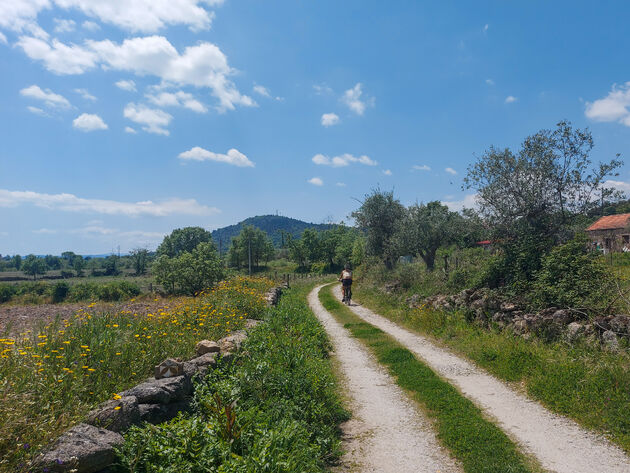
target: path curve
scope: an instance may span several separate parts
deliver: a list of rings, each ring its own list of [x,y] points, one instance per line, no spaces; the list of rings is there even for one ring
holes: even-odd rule
[[[360,305],[353,302],[351,310],[362,319],[387,333],[429,365],[433,370],[453,384],[466,396],[497,421],[498,425],[537,459],[545,469],[558,473],[626,473],[630,472],[630,458],[620,449],[601,436],[586,430],[570,419],[551,412],[538,403],[517,392],[473,364],[438,346],[428,339],[404,328]],[[341,291],[338,287],[335,293],[341,298]]]
[[[326,330],[332,342],[349,395],[353,418],[350,422],[349,441],[344,445],[347,452],[343,459],[344,471],[391,473],[411,473],[430,472],[453,473],[462,471],[457,464],[439,444],[429,421],[419,412],[414,404],[395,383],[387,373],[355,338],[325,310],[317,297],[322,286],[318,286],[308,296],[309,305]]]

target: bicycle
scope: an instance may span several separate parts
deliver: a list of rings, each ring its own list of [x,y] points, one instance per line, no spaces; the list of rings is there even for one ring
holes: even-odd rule
[[[351,300],[352,294],[350,285],[346,286],[342,286],[343,299],[341,300],[347,305],[351,305]]]

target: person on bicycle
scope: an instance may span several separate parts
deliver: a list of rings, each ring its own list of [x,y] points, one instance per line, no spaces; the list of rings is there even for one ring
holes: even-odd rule
[[[342,290],[343,298],[342,302],[346,302],[346,298],[350,299],[351,290],[352,282],[352,273],[348,264],[346,264],[343,271],[342,271],[339,279],[342,284]]]

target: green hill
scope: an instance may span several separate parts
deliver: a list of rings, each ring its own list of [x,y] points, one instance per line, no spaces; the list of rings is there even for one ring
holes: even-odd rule
[[[248,218],[236,224],[214,230],[212,236],[216,244],[221,246],[223,252],[227,251],[230,245],[231,239],[239,234],[243,226],[251,225],[260,229],[267,233],[276,247],[280,247],[282,243],[282,231],[287,232],[298,239],[306,228],[312,228],[320,231],[328,229],[333,226],[329,224],[317,224],[305,222],[300,220],[282,216],[272,215],[262,215]]]

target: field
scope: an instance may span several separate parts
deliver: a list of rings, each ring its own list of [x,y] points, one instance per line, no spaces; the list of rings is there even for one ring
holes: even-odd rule
[[[246,318],[261,318],[266,310],[263,294],[274,283],[267,279],[235,278],[196,298],[184,297],[152,301],[139,312],[121,306],[113,310],[96,310],[96,304],[90,304],[68,317],[57,317],[52,322],[35,324],[14,335],[0,334],[0,395],[3,401],[0,416],[0,471],[8,472],[25,471],[32,454],[68,427],[80,421],[90,408],[146,378],[154,366],[167,357],[190,358],[198,341],[205,338],[216,339],[241,327]]]

